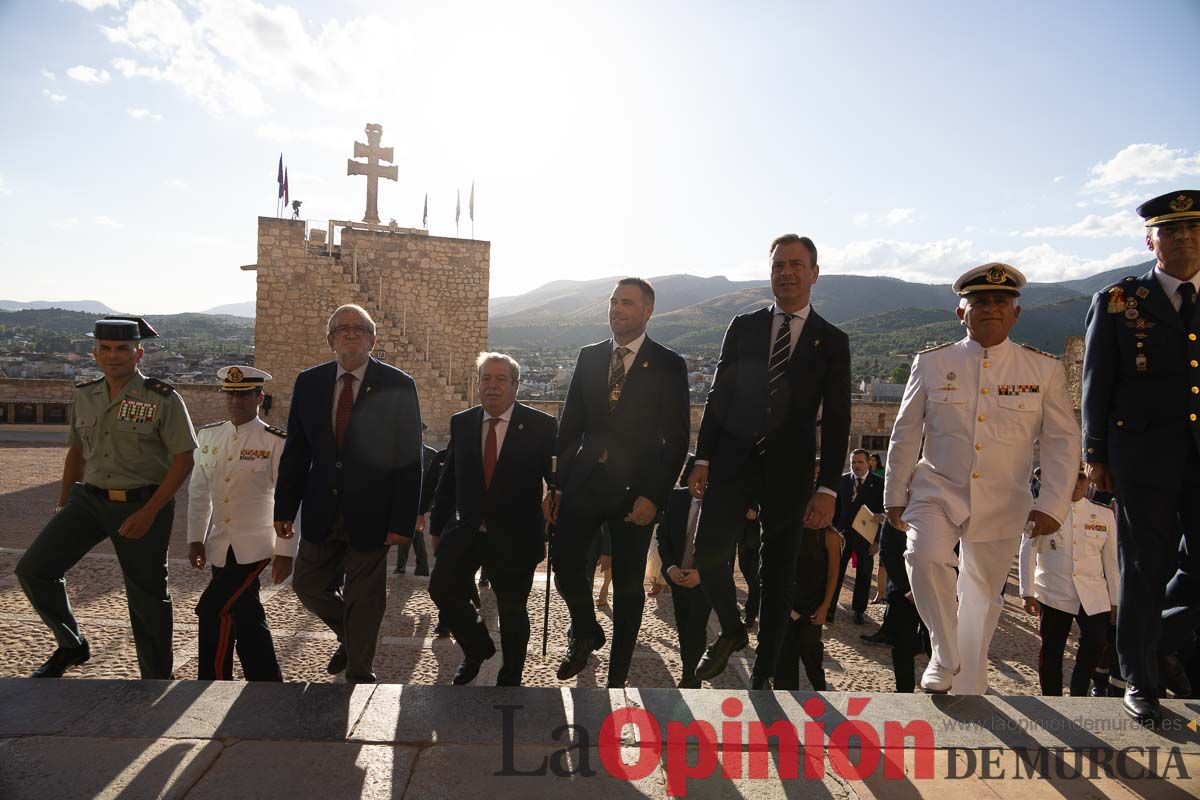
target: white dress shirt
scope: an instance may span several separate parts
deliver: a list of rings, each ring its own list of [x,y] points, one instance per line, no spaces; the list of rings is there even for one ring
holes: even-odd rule
[[[353,371],[346,371],[339,362],[337,369],[332,400],[331,417],[333,429],[336,431],[337,410],[340,397],[343,390],[342,376],[348,372],[355,377],[351,388],[353,400],[356,402],[369,361],[367,361]]]
[[[198,447],[195,451],[195,464],[190,476],[187,542],[204,542],[207,562],[219,567],[225,565],[228,550],[231,546],[239,564],[253,563],[276,555],[294,557],[300,541],[299,518],[295,526],[295,535],[290,539],[277,538],[274,528],[274,494],[279,462],[285,438],[269,431],[261,418],[256,417],[245,425],[235,426],[230,420],[197,430]]]
[[[626,345],[620,345],[613,339],[611,343],[610,358],[610,372],[611,370],[611,354],[615,351],[617,347],[624,346],[628,351],[622,360],[626,377],[630,374],[633,368],[638,353],[646,337],[645,330],[643,333]]]
[[[504,412],[496,417],[500,421],[496,423],[495,430],[497,447],[496,451],[497,459],[499,457],[515,405],[515,403],[508,407]],[[481,455],[486,449],[486,444],[489,426],[490,426],[489,420],[493,418],[484,408],[483,413],[483,421],[481,435]]]
[[[1008,341],[986,349],[970,338],[921,353],[915,359],[891,437],[886,463],[884,507],[908,506],[923,500],[940,506],[952,524],[963,527],[962,537],[971,541],[990,541],[1020,536],[1032,507],[1061,522],[1066,518],[1078,470],[1081,436],[1066,384],[1065,370],[1056,358]],[[1036,502],[1028,488],[1036,443],[1042,469],[1042,487]]]
[[[1179,311],[1182,305],[1182,298],[1179,292],[1179,288],[1183,281],[1168,274],[1157,265],[1154,269],[1154,275],[1176,311]],[[1189,281],[1196,290],[1195,296],[1200,298],[1200,272]]]
[[[789,322],[790,330],[789,359],[794,350],[811,309],[811,304],[808,304],[793,314]],[[770,334],[768,345],[768,358],[773,350],[775,341],[786,312],[777,305],[772,305],[772,318]]]
[[[1077,614],[1082,606],[1088,616],[1108,611],[1118,604],[1119,578],[1116,550],[1117,524],[1113,513],[1109,508],[1082,499],[1071,504],[1068,519],[1055,534],[1022,539],[1019,560],[1019,584],[1021,597],[1034,597],[1041,603],[1070,614]]]

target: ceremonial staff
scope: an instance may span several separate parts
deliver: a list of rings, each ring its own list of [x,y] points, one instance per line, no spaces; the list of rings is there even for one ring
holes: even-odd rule
[[[552,567],[552,554],[553,542],[556,525],[554,521],[548,521],[546,525],[545,536],[547,544],[547,557],[546,580],[542,652],[543,657],[547,656]],[[550,493],[550,506],[552,520],[557,517],[557,456],[551,456],[551,474],[547,489]]]

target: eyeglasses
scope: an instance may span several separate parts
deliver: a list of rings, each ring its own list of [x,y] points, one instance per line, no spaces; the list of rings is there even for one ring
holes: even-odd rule
[[[358,335],[366,337],[372,335],[372,331],[368,326],[352,325],[339,325],[332,328],[331,335],[339,336]]]

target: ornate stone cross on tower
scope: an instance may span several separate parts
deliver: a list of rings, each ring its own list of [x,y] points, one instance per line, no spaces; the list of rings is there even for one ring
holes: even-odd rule
[[[380,147],[382,126],[378,124],[367,124],[365,128],[368,143],[354,142],[354,158],[366,158],[366,163],[358,162],[348,158],[347,165],[347,175],[367,175],[367,195],[364,222],[378,224],[379,220],[377,207],[378,181],[380,177],[398,181],[398,168],[394,165],[386,166],[379,161],[393,162],[393,147]]]

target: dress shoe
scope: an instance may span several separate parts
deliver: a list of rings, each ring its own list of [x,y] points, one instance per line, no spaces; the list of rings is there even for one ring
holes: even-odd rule
[[[863,612],[854,611],[852,620],[855,625],[863,625],[865,622],[865,618]]]
[[[1177,656],[1172,654],[1159,657],[1159,667],[1160,675],[1163,685],[1174,697],[1181,698],[1192,697],[1192,687],[1183,664]]]
[[[453,676],[453,685],[465,685],[473,681],[478,674],[483,663],[496,654],[496,647],[489,635],[486,639],[486,646],[476,653],[465,657]]]
[[[433,630],[436,639],[441,639],[450,638],[451,632],[447,625],[438,623]]]
[[[1127,714],[1140,724],[1152,727],[1162,722],[1162,713],[1157,698],[1130,685],[1127,689],[1123,700],[1123,707]]]
[[[416,567],[414,571],[414,576],[423,577],[428,577],[430,574],[429,568],[427,566],[423,567]]]
[[[345,671],[348,661],[348,657],[345,645],[339,643],[339,645],[329,660],[326,670],[329,675],[337,675]]]
[[[702,680],[711,680],[724,671],[732,654],[746,647],[750,643],[746,632],[742,632],[738,638],[729,637],[723,634],[719,636],[705,651],[696,669],[696,675]]]
[[[773,690],[772,678],[768,676],[764,676],[752,675],[750,688],[753,690]]]
[[[572,638],[568,650],[566,658],[561,662],[557,672],[557,678],[561,681],[569,680],[579,674],[586,667],[591,653],[601,648],[605,643],[605,637],[601,631],[597,638],[585,637]]]
[[[959,673],[959,667],[952,670],[931,661],[927,667],[921,679],[921,686],[927,693],[936,694],[944,694],[949,692],[953,683],[953,677]]]
[[[393,574],[400,575],[406,575],[406,568],[402,566],[397,566],[394,570]]]
[[[756,616],[747,616],[744,620],[744,626],[747,631],[753,630],[756,626]]]
[[[90,650],[87,640],[83,639],[78,647],[70,648],[58,647],[49,659],[32,673],[33,678],[60,678],[68,668],[85,663],[90,659]]]
[[[681,678],[677,685],[676,689],[701,689],[701,680],[693,674]]]
[[[881,629],[871,634],[861,634],[860,639],[870,644],[889,646],[893,646],[893,640]]]

